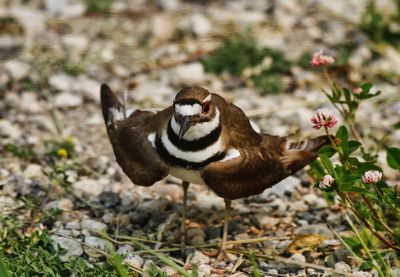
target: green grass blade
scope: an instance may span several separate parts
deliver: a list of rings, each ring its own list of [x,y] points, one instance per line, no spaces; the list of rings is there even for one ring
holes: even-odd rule
[[[261,277],[260,272],[258,268],[257,262],[256,261],[254,252],[250,252],[252,253],[248,253],[247,255],[252,265],[253,273],[253,277]]]
[[[3,264],[3,260],[1,256],[0,257],[0,277],[8,277],[8,275],[7,271],[8,271],[4,263]]]
[[[112,264],[114,268],[118,273],[120,277],[129,277],[129,273],[127,269],[122,263],[122,257],[115,252],[112,246],[108,241],[106,244],[106,247],[109,253],[110,253],[109,260]]]
[[[151,249],[145,245],[139,242],[132,239],[131,241],[138,247],[150,254],[154,256],[159,259],[162,263],[171,267],[181,274],[183,276],[187,277],[191,277],[193,276],[186,271],[180,266],[171,260],[155,251]]]

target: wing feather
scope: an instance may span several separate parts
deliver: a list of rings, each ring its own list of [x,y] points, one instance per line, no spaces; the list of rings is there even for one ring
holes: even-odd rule
[[[169,168],[160,158],[154,147],[149,139],[152,133],[156,133],[160,126],[171,113],[170,107],[157,113],[137,110],[130,115],[127,119],[115,117],[112,112],[124,110],[121,104],[108,86],[103,85],[101,89],[101,95],[103,114],[105,118],[108,133],[116,159],[118,163],[124,172],[136,185],[149,186],[162,179],[168,176]]]

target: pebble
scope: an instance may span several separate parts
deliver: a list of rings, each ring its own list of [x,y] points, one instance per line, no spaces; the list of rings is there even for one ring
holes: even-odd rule
[[[204,69],[202,64],[198,62],[193,63],[180,65],[174,68],[171,72],[171,76],[170,76],[172,84],[177,87],[186,86],[190,86],[201,85],[205,80],[205,74]]]
[[[168,204],[168,200],[164,198],[157,198],[159,199],[154,199],[147,201],[146,201],[139,206],[138,209],[139,211],[143,211],[149,213],[155,212],[158,213],[162,212],[166,210]]]
[[[291,265],[296,268],[299,267],[304,267],[302,266],[306,263],[306,259],[305,256],[299,253],[296,253],[289,257],[289,260],[295,262],[292,264]]]
[[[29,164],[23,172],[23,174],[24,178],[28,179],[39,178],[44,178],[43,167],[37,164]]]
[[[92,196],[96,197],[100,195],[103,191],[104,187],[104,183],[99,181],[100,180],[87,179],[83,179],[73,184],[73,187],[75,191],[79,195]]]
[[[78,241],[64,237],[61,237],[56,235],[52,235],[51,238],[56,248],[58,246],[63,249],[67,251],[66,252],[61,258],[63,261],[67,261],[70,257],[77,257],[82,255],[83,254],[83,250],[81,245]]]
[[[213,267],[210,265],[206,263],[199,263],[196,268],[198,273],[198,276],[200,277],[204,277],[211,276],[211,274]]]
[[[260,228],[265,229],[272,229],[277,225],[280,223],[280,218],[276,218],[264,215],[260,215],[258,218],[258,220]]]
[[[90,219],[86,219],[81,221],[81,228],[84,229],[86,229],[93,233],[96,233],[103,232],[107,231],[107,225],[103,223],[96,220]]]
[[[0,119],[0,137],[4,137],[14,139],[16,139],[20,137],[22,133],[21,129],[16,125],[13,124],[9,121],[4,119]]]
[[[320,248],[333,247],[341,245],[341,242],[335,239],[328,239],[330,240],[326,240],[322,241],[320,245],[319,246]]]
[[[54,74],[49,77],[49,85],[54,89],[58,91],[70,91],[72,88],[73,83],[74,85],[75,79],[70,76],[64,73],[56,73],[58,74]]]
[[[336,272],[343,274],[351,273],[351,267],[347,264],[345,262],[339,261],[341,262],[337,262],[334,267]]]
[[[198,37],[200,37],[208,35],[212,29],[211,23],[207,17],[200,13],[195,13],[183,19],[179,22],[178,23],[178,28],[183,31],[192,33]]]
[[[135,213],[130,214],[130,222],[133,224],[138,226],[139,227],[143,227],[148,223],[150,218],[150,214],[148,213],[138,212],[140,213],[133,212]]]
[[[16,60],[10,60],[5,63],[4,66],[6,70],[11,76],[15,81],[18,81],[27,78],[31,69],[31,66],[28,64],[24,62]]]
[[[73,94],[69,92],[61,92],[55,96],[55,105],[60,108],[69,108],[81,106],[83,104],[83,100],[81,96],[79,95]]]
[[[111,208],[116,206],[120,204],[120,200],[119,195],[111,191],[104,191],[100,193],[98,197],[99,201],[103,206],[107,208]]]
[[[152,19],[151,20],[151,33],[154,40],[158,43],[164,42],[169,40],[173,36],[175,29],[174,24],[172,24],[171,20],[166,16],[158,15],[154,15]]]
[[[326,200],[325,199],[318,196],[313,192],[303,196],[303,200],[309,205],[314,208],[319,209],[323,209],[328,207],[328,204]]]
[[[37,94],[33,92],[24,92],[23,94],[22,92],[20,105],[21,111],[22,111],[28,114],[35,114],[40,112],[44,109],[43,108],[40,104],[37,99]]]
[[[180,0],[156,0],[157,4],[162,7],[165,11],[170,12],[176,11],[180,8],[181,4]]]
[[[66,229],[77,230],[79,230],[81,227],[80,223],[77,221],[69,221],[71,222],[67,222],[67,224],[65,226]]]
[[[204,264],[208,264],[210,262],[210,258],[204,254],[200,251],[196,250],[194,253],[193,257],[191,261],[192,264],[197,265]]]
[[[89,246],[84,246],[84,252],[88,255],[92,257],[100,257],[104,255],[98,251],[92,248],[100,249],[98,250],[105,251],[106,249],[105,242],[103,239],[93,236],[86,236],[84,242]]]
[[[66,48],[68,48],[69,52],[72,57],[79,58],[86,51],[89,44],[89,40],[87,36],[78,34],[66,34],[66,35],[62,37],[62,42]]]
[[[178,185],[172,184],[168,184],[160,183],[154,185],[153,188],[155,192],[156,193],[161,196],[169,198],[173,201],[177,201],[180,199],[182,199],[183,193],[182,187]]]
[[[45,205],[45,209],[59,209],[63,211],[72,211],[74,206],[73,202],[70,199],[66,198],[61,198],[63,199],[58,199],[50,202]]]
[[[141,257],[137,255],[132,254],[130,253],[124,260],[124,262],[136,268],[142,268],[142,267],[144,263],[144,259]]]
[[[371,274],[373,273],[362,271],[354,271],[352,274],[353,277],[372,277],[375,276]],[[398,274],[396,275],[393,271],[393,275],[391,276],[400,276],[400,274]],[[398,273],[400,273],[399,271]]]
[[[301,187],[301,180],[298,178],[293,176],[289,176],[280,182],[275,185],[271,188],[266,189],[262,194],[261,197],[265,199],[267,199],[269,195],[274,194],[278,196],[279,197],[283,197],[287,191],[288,192],[293,193],[295,190]]]
[[[299,235],[319,234],[324,236],[329,239],[333,239],[334,237],[333,233],[332,232],[326,225],[327,224],[309,224],[311,225],[302,226],[296,229],[294,233],[294,234]]]
[[[131,245],[125,244],[127,245],[122,245],[118,248],[117,253],[117,254],[124,255],[132,254],[134,251],[134,247]]]
[[[72,88],[73,88],[73,90],[80,94],[82,94],[85,99],[92,101],[96,103],[100,103],[100,92],[99,94],[100,88],[100,83],[96,80],[83,76],[79,76],[77,80],[74,84]]]

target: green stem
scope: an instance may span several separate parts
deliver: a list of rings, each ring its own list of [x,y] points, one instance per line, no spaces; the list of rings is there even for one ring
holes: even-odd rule
[[[366,252],[368,256],[373,262],[373,264],[376,270],[378,271],[379,275],[380,276],[384,277],[385,276],[380,267],[377,263],[376,261],[369,250],[368,246],[365,243],[359,232],[357,230],[351,220],[346,216],[346,219],[353,231],[356,235],[359,241]]]

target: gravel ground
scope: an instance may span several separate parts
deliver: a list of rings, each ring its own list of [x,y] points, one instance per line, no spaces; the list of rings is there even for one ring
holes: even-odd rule
[[[99,106],[99,86],[105,81],[116,91],[127,92],[129,107],[161,108],[168,105],[182,86],[199,85],[222,95],[239,106],[269,134],[286,135],[300,130],[302,136],[316,135],[309,122],[313,109],[330,106],[320,90],[326,86],[318,70],[293,65],[284,80],[284,92],[277,94],[263,94],[250,83],[241,81],[227,74],[217,75],[206,72],[199,58],[204,57],[235,33],[251,31],[258,45],[279,49],[288,59],[296,60],[306,51],[322,49],[335,56],[339,55],[337,45],[351,41],[356,43],[346,66],[337,72],[337,78],[354,83],[366,79],[374,82],[374,89],[384,91],[381,96],[361,106],[357,116],[365,137],[379,141],[385,134],[385,143],[399,146],[400,132],[389,128],[398,121],[400,112],[398,83],[378,78],[388,72],[400,75],[400,53],[390,47],[384,49],[380,58],[374,58],[364,35],[356,29],[367,1],[346,0],[328,1],[168,1],[113,1],[110,14],[88,13],[88,5],[79,1],[34,0],[27,1],[8,1],[0,5],[0,16],[13,18],[0,29],[0,200],[1,214],[17,213],[22,204],[20,197],[33,194],[44,199],[41,208],[46,209],[58,208],[62,211],[50,228],[54,244],[67,251],[60,257],[64,260],[80,256],[92,263],[101,262],[106,246],[100,231],[151,240],[148,245],[155,249],[170,247],[179,242],[179,231],[182,191],[178,180],[170,177],[149,188],[138,187],[131,183],[116,164],[104,127]],[[199,247],[190,249],[187,261],[197,268],[200,276],[251,276],[252,268],[246,253],[253,251],[259,255],[257,261],[263,276],[318,276],[318,273],[335,271],[334,275],[373,276],[360,270],[359,264],[341,244],[330,229],[344,235],[349,229],[345,217],[348,213],[337,203],[327,203],[304,171],[259,195],[234,202],[228,239],[243,242],[234,245],[228,261],[217,262],[211,251]],[[204,186],[191,185],[189,192],[189,245],[217,244],[220,240],[224,202]],[[45,157],[49,147],[44,141],[72,140],[75,150],[75,156],[59,161],[67,169],[50,179],[48,173],[55,170],[44,160],[14,158],[6,149],[6,145],[24,145]],[[113,242],[116,252],[125,255],[125,262],[144,271],[153,261],[170,276],[177,276],[175,271],[131,244]],[[379,9],[391,10],[391,1],[379,1]],[[396,182],[396,173],[388,170],[388,181]],[[169,257],[180,260],[179,251],[166,253]],[[57,185],[56,178],[63,178],[69,187]]]

